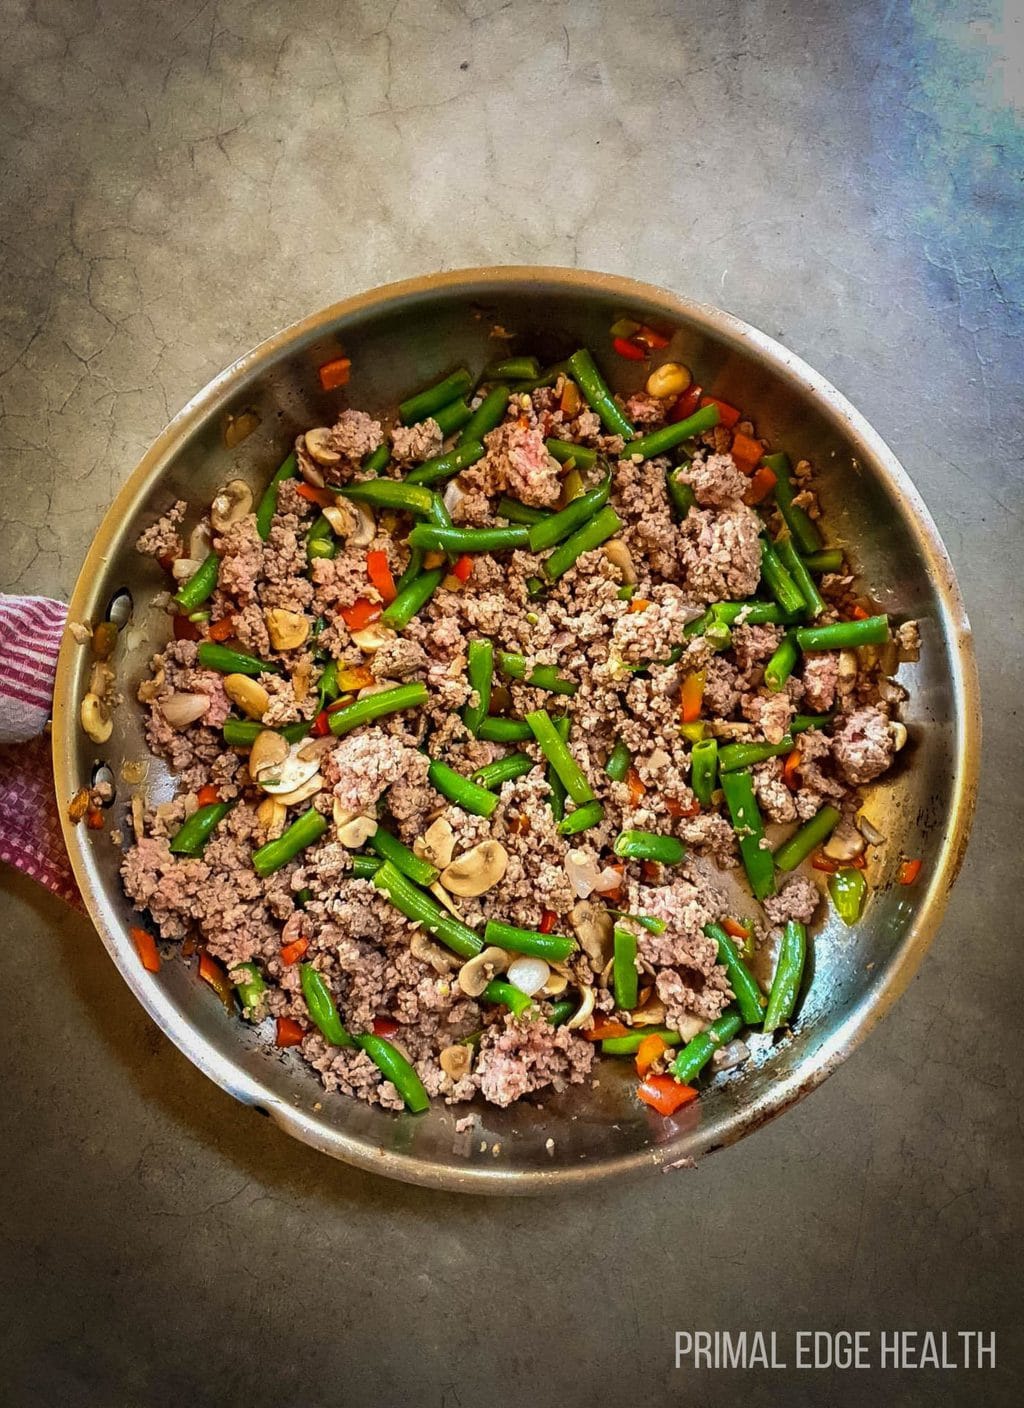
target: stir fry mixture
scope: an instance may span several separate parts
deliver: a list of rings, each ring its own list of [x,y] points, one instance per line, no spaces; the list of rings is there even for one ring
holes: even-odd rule
[[[483,1098],[499,1105],[594,1078],[595,1051],[636,1061],[639,1100],[666,1116],[699,1096],[698,1078],[747,1061],[753,1044],[779,1039],[798,1010],[810,923],[827,893],[845,923],[855,923],[867,898],[867,847],[877,846],[890,879],[899,860],[861,816],[859,789],[888,770],[907,733],[894,714],[905,694],[890,676],[918,647],[914,623],[894,627],[855,591],[843,549],[823,541],[811,467],[765,445],[739,409],[700,390],[686,367],[661,360],[666,338],[631,321],[613,328],[612,354],[647,363],[646,390],[616,399],[588,350],[545,372],[527,355],[451,376],[402,403],[393,421],[352,408],[302,435],[258,502],[243,481],[230,482],[208,506],[177,502],[138,542],[175,579],[164,595],[174,632],[140,689],[150,747],[178,773],[177,798],[154,807],[132,802],[134,839],[123,860],[124,888],[147,920],[134,931],[142,963],[158,970],[161,943],[177,945],[228,1006],[280,1047],[297,1047],[328,1088],[394,1109]],[[104,701],[94,690],[83,705],[83,722],[102,732]],[[347,362],[323,368],[325,387],[344,384]],[[745,871],[742,903],[723,880]]]

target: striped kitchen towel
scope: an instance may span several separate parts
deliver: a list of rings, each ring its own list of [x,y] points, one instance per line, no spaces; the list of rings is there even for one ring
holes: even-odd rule
[[[17,597],[0,593],[0,861],[13,865],[68,902],[82,905],[63,841],[54,790],[49,738],[43,733],[50,715],[57,656],[68,610],[63,603],[40,597]]]

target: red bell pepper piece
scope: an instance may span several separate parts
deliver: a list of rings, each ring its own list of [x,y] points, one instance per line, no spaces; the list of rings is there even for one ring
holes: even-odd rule
[[[629,1034],[629,1030],[623,1023],[600,1014],[594,1016],[592,1028],[581,1033],[584,1038],[590,1041],[598,1041],[608,1038],[625,1036]]]
[[[618,355],[626,359],[634,361],[643,361],[647,355],[646,349],[627,339],[616,336],[613,340],[613,348]]]
[[[898,875],[898,881],[900,885],[908,886],[914,884],[920,874],[923,862],[919,859],[906,859],[901,864]]]
[[[283,946],[280,951],[281,962],[286,966],[290,966],[299,960],[305,953],[309,946],[309,940],[303,936],[296,940]]]
[[[369,580],[377,590],[385,604],[390,604],[397,594],[386,551],[382,550],[373,550],[367,553],[367,568]]]
[[[464,554],[455,563],[452,570],[452,574],[460,581],[464,583],[468,580],[472,573],[473,567],[473,560],[472,556],[468,554]]]
[[[372,602],[365,598],[360,598],[350,606],[341,608],[339,613],[350,631],[354,632],[362,630],[372,624],[380,618],[383,609],[381,604]]]
[[[351,359],[340,357],[320,366],[318,374],[322,390],[326,392],[345,386],[350,379]]]
[[[280,1016],[276,1019],[276,1026],[275,1045],[280,1048],[286,1048],[301,1044],[305,1034],[304,1030],[298,1022],[288,1017]]]
[[[385,1038],[389,1038],[397,1034],[399,1027],[399,1023],[393,1019],[387,1016],[379,1016],[374,1018],[372,1025],[372,1029],[374,1034]]]
[[[695,1088],[679,1083],[669,1076],[661,1075],[653,1075],[646,1078],[638,1088],[637,1095],[642,1102],[665,1116],[671,1115],[683,1106],[697,1098],[698,1093]]]
[[[131,927],[130,934],[137,952],[145,970],[154,973],[159,972],[161,967],[161,961],[154,937],[146,930],[139,927]]]
[[[757,468],[764,454],[764,448],[760,441],[737,430],[733,436],[731,450],[732,458],[739,469],[745,474],[752,475]]]
[[[700,406],[716,405],[719,409],[720,423],[731,430],[741,418],[741,412],[730,404],[725,402],[719,398],[710,396],[702,396],[700,400]]]
[[[231,983],[223,966],[203,950],[200,955],[199,962],[199,976],[210,985],[217,994],[221,1001],[229,1011],[234,1011],[233,992]]]
[[[217,788],[212,784],[207,784],[200,788],[197,794],[197,802],[199,807],[203,807],[215,804],[220,801],[220,796]]]
[[[686,419],[693,415],[702,401],[702,388],[698,385],[692,384],[679,397],[670,411],[668,419],[673,423]]]
[[[233,616],[228,615],[210,624],[207,632],[209,640],[216,642],[223,642],[231,638],[235,632]]]

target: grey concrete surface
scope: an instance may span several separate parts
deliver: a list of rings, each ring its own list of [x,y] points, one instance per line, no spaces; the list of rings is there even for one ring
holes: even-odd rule
[[[921,974],[884,1027],[822,1090],[771,1127],[695,1171],[570,1199],[513,1205],[430,1194],[354,1173],[296,1145],[214,1088],[154,1031],[121,984],[87,923],[9,872],[3,876],[3,1097],[0,1101],[0,1398],[13,1405],[342,1404],[485,1405],[1021,1403],[1019,997],[1021,398],[1020,12],[1014,0],[745,3],[411,3],[220,0],[2,0],[0,416],[0,586],[65,594],[103,509],[159,426],[219,367],[274,329],[350,291],[430,269],[493,262],[558,262],[628,273],[728,307],[790,345],[846,392],[904,459],[949,545],[974,622],[986,701],[985,779],[973,844],[947,919]],[[997,1330],[998,1366],[988,1373],[676,1372],[673,1330],[765,1328],[909,1328]]]

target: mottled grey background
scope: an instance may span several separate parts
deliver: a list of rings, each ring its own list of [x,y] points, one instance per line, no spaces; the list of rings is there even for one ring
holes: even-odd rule
[[[692,1173],[531,1205],[462,1200],[376,1181],[303,1150],[214,1088],[160,1037],[128,996],[87,923],[9,873],[3,877],[4,1092],[0,1105],[0,1380],[4,1402],[20,1405],[381,1404],[448,1405],[1020,1403],[1020,791],[1021,71],[1019,3],[895,0],[702,3],[333,3],[233,0],[2,0],[0,431],[0,587],[66,594],[103,509],[153,435],[194,390],[251,344],[310,310],[367,286],[432,269],[495,262],[567,263],[632,274],[727,307],[784,341],[847,393],[895,449],[922,490],[953,556],[975,627],[986,701],[985,781],[973,845],[942,931],[917,981],[881,1030],[818,1094],[763,1132]],[[685,1375],[671,1370],[672,1330],[697,1326],[997,1328],[1000,1366],[989,1375]]]

